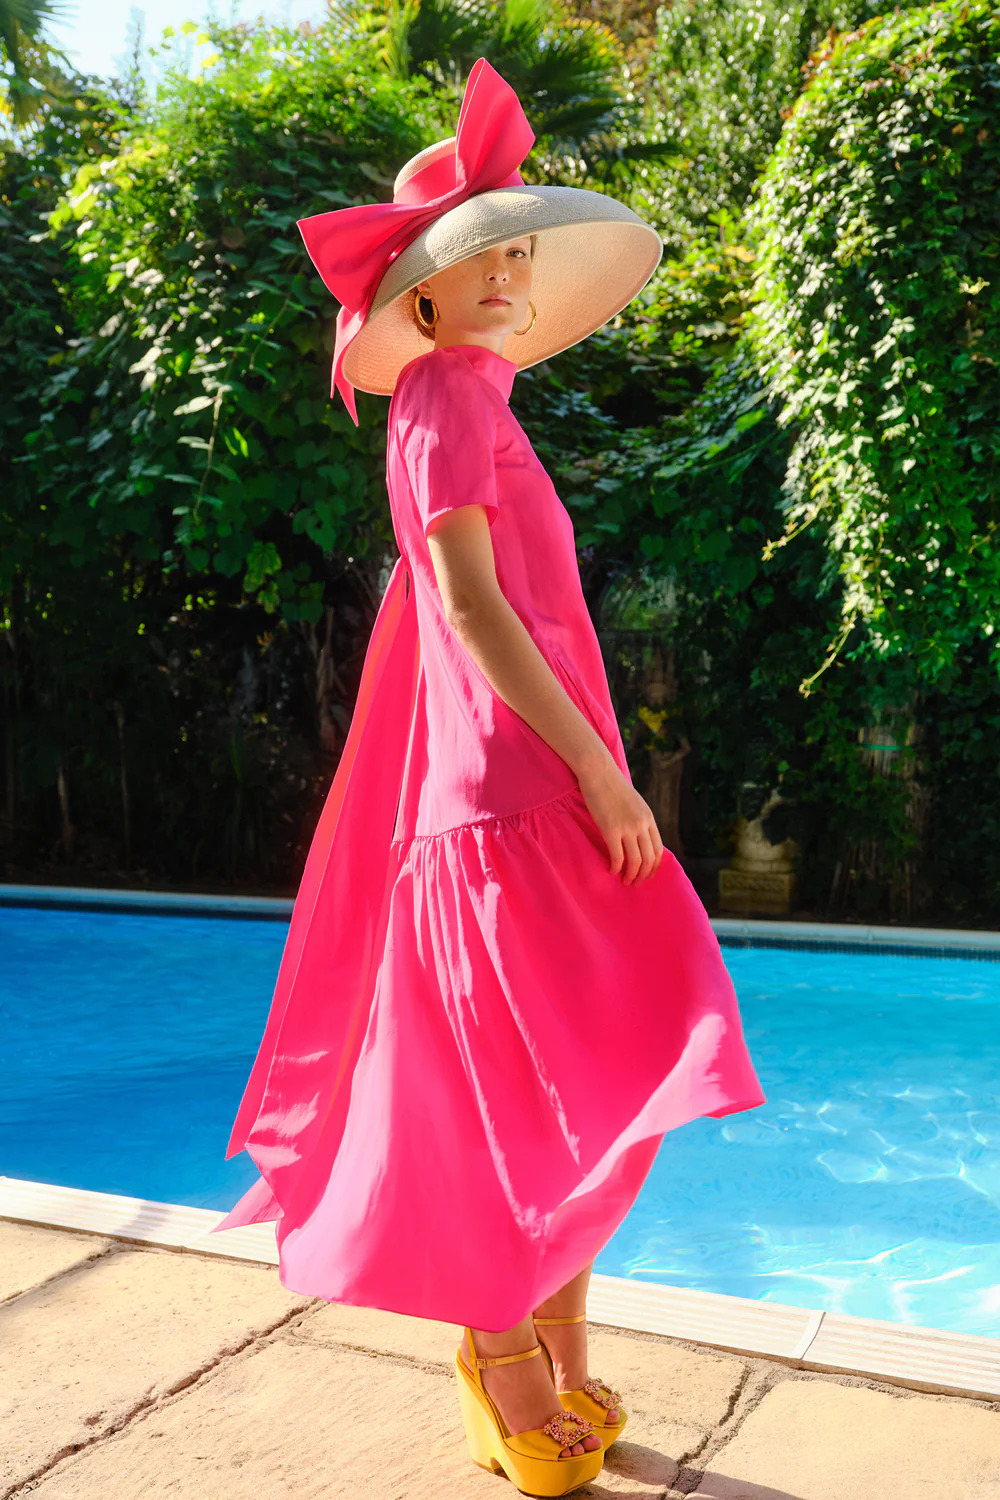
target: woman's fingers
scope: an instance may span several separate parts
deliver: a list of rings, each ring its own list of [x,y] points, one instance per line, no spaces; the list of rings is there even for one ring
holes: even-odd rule
[[[645,862],[645,858],[642,846],[642,839],[643,835],[641,830],[630,830],[625,837],[626,859],[626,866],[624,876],[625,883],[630,885],[642,878]]]
[[[653,840],[648,825],[640,834],[640,847],[643,857],[642,879],[646,881],[654,872],[658,862]]]
[[[641,864],[636,835],[630,831],[625,831],[621,836],[624,855],[624,866],[621,872],[622,881],[626,884],[632,883]]]
[[[580,783],[587,806],[605,841],[609,858],[609,872],[620,877],[623,883],[630,885],[649,878],[659,867],[664,850],[653,812],[629,780],[618,769],[610,778],[603,772]]]
[[[631,884],[648,879],[657,869],[662,858],[663,846],[654,820],[651,820],[634,832],[626,833],[623,837],[625,860],[624,883]]]

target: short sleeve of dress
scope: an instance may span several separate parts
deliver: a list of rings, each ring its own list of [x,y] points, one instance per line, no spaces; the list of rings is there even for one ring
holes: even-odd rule
[[[496,411],[480,377],[462,356],[441,352],[420,357],[415,367],[407,373],[403,387],[398,393],[395,417],[400,451],[411,486],[423,533],[426,537],[434,521],[451,510],[471,504],[483,505],[491,527],[499,510],[495,463]]]

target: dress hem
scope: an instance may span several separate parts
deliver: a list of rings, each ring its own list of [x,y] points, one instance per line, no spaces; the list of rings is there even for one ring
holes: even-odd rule
[[[280,1285],[294,1294],[313,1296],[332,1304],[365,1308],[462,1326],[466,1324],[489,1331],[503,1331],[517,1324],[587,1265],[592,1263],[614,1236],[633,1207],[665,1136],[682,1125],[703,1118],[717,1118],[761,1106],[766,1100],[761,1091],[738,1099],[732,1096],[714,1110],[664,1112],[651,1131],[636,1136],[623,1148],[616,1162],[617,1172],[627,1175],[625,1183],[619,1179],[616,1208],[608,1215],[598,1215],[588,1233],[578,1231],[573,1237],[578,1248],[568,1269],[567,1241],[557,1237],[541,1241],[533,1278],[529,1276],[525,1302],[510,1305],[500,1313],[491,1313],[486,1301],[463,1311],[434,1296],[425,1301],[407,1297],[388,1297],[374,1302],[363,1293],[332,1296],[298,1283],[299,1277],[288,1273],[282,1246],[278,1244]],[[555,1210],[554,1218],[573,1201],[572,1195]],[[483,1294],[488,1298],[488,1275],[483,1276]],[[583,1260],[577,1260],[581,1242],[586,1246]]]

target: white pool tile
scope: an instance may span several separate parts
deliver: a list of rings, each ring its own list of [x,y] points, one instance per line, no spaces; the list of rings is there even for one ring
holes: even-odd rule
[[[1000,1340],[840,1314],[827,1314],[802,1363],[805,1369],[864,1374],[910,1387],[939,1393],[973,1396],[992,1401],[1000,1399]]]

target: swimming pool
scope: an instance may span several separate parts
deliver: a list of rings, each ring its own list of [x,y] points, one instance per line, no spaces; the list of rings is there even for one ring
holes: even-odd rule
[[[723,952],[738,992],[749,1046],[768,1100],[761,1108],[721,1120],[699,1119],[667,1135],[638,1201],[595,1265],[604,1274],[995,1337],[1000,1332],[1000,963],[961,957],[728,945]],[[228,1135],[266,1017],[287,927],[286,919],[0,906],[0,1015],[5,1086],[0,1094],[0,1172],[6,1176],[226,1210],[257,1177],[247,1154],[223,1161]]]

